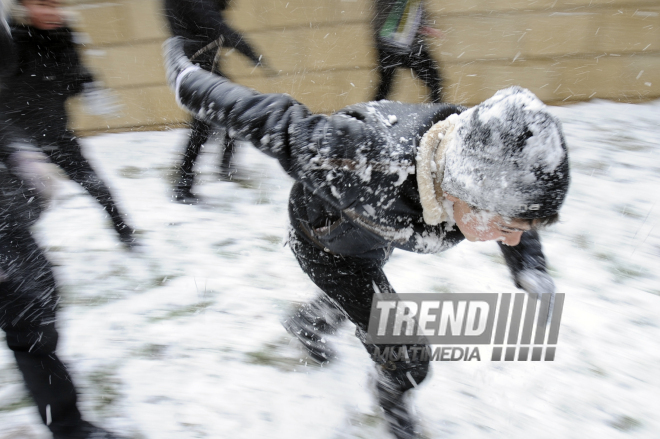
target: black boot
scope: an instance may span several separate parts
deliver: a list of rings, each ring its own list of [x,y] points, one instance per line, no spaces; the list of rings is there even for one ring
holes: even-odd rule
[[[376,385],[378,402],[384,413],[390,431],[396,439],[413,439],[418,438],[413,417],[410,412],[407,400],[407,391],[401,391],[394,382],[379,372],[378,380]]]
[[[54,432],[53,435],[54,439],[122,439],[122,438],[106,430],[96,426],[86,421],[80,421],[80,423],[73,428],[65,431]]]
[[[327,363],[336,358],[336,353],[329,344],[324,336],[335,334],[339,326],[345,320],[345,316],[327,297],[323,296],[313,301],[303,305],[284,321],[283,325],[288,332],[302,342],[308,353],[313,360],[322,365]]]
[[[125,245],[127,249],[132,250],[139,248],[139,243],[134,229],[124,223],[120,224],[115,224],[115,229],[118,234],[120,242]]]
[[[192,193],[190,188],[182,188],[178,187],[173,190],[173,200],[182,204],[194,205],[199,203],[197,196]]]
[[[88,186],[85,186],[96,198],[104,208],[106,212],[110,217],[111,221],[120,241],[129,249],[136,249],[137,243],[135,233],[135,229],[129,225],[126,221],[127,216],[119,210],[112,197],[107,187],[96,177],[91,177],[85,182]],[[97,183],[91,185],[90,181],[94,182],[96,178]]]
[[[178,182],[173,191],[173,200],[180,203],[185,204],[199,204],[199,199],[192,193],[192,189],[194,177],[193,173],[190,175],[186,174],[180,178]]]
[[[233,163],[233,156],[235,148],[234,140],[230,138],[225,133],[225,146],[222,155],[222,159],[220,165],[219,178],[224,181],[230,181],[234,180],[237,175],[237,169]]]

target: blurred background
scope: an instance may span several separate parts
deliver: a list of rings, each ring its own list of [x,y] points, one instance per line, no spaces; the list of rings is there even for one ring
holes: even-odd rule
[[[643,102],[660,97],[660,3],[656,0],[433,0],[426,3],[430,18],[442,35],[427,39],[444,79],[445,101],[472,106],[492,96],[496,90],[515,84],[528,88],[548,104],[558,105],[599,98],[629,103]],[[372,0],[235,0],[227,12],[227,19],[265,54],[278,75],[270,78],[244,58],[229,51],[223,63],[225,72],[237,82],[263,92],[286,92],[318,112],[332,112],[350,104],[370,100],[376,81],[376,57],[370,25]],[[166,84],[161,55],[161,44],[169,36],[159,0],[68,0],[69,7],[78,12],[80,20],[76,27],[87,35],[86,62],[105,84],[118,92],[123,108],[120,116],[110,119],[84,114],[76,101],[72,99],[72,126],[80,135],[133,130],[155,130],[184,124],[188,117],[177,106]],[[420,81],[400,69],[390,99],[408,102],[425,102],[428,92]]]

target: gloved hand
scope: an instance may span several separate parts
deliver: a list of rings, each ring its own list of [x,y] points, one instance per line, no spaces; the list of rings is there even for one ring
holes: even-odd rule
[[[103,87],[103,84],[97,81],[84,83],[83,86],[82,102],[85,110],[88,114],[100,116],[120,116],[122,106],[116,94],[109,89]]]
[[[538,270],[526,269],[519,272],[516,277],[516,282],[523,290],[529,294],[536,294],[538,301],[542,300],[543,294],[550,294],[548,313],[546,324],[549,325],[550,323],[554,306],[555,296],[555,286],[553,281],[547,272]]]

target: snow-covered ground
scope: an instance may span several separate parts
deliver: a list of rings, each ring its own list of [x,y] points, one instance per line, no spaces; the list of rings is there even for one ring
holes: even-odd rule
[[[279,323],[295,301],[307,300],[317,292],[283,244],[287,225],[286,202],[291,182],[274,161],[245,145],[238,152],[245,182],[229,183],[216,180],[217,146],[207,146],[200,162],[199,192],[206,203],[200,206],[185,206],[168,201],[173,167],[187,132],[178,130],[169,132],[124,133],[82,139],[86,153],[110,184],[141,234],[142,252],[134,254],[120,248],[99,206],[75,184],[63,180],[55,205],[35,228],[55,267],[63,298],[59,319],[61,356],[70,366],[81,393],[81,408],[88,419],[137,438],[161,439],[178,438],[387,438],[386,428],[373,398],[370,379],[371,362],[348,326],[334,340],[342,356],[339,362],[323,368],[307,365]],[[415,392],[415,406],[427,438],[591,438],[660,437],[660,274],[660,102],[638,105],[593,102],[552,109],[562,119],[571,155],[572,184],[560,223],[543,234],[545,250],[558,290],[567,295],[555,362],[434,362],[432,376]],[[385,269],[398,292],[514,292],[514,288],[495,243],[464,243],[443,254],[426,256],[396,251]],[[26,395],[9,350],[0,347],[0,439],[38,439],[50,437]]]

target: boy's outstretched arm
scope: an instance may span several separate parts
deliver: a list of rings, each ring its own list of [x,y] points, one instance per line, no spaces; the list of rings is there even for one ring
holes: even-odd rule
[[[168,39],[164,46],[166,69],[170,86],[175,90],[178,103],[197,118],[225,127],[232,138],[248,141],[264,153],[277,159],[285,171],[293,178],[303,183],[307,188],[339,209],[347,208],[357,197],[359,192],[358,175],[335,164],[351,155],[356,146],[364,137],[364,127],[362,122],[348,116],[329,116],[313,113],[304,105],[285,94],[261,94],[249,88],[233,83],[225,78],[205,71],[191,63],[183,53],[183,38],[176,37]]]

